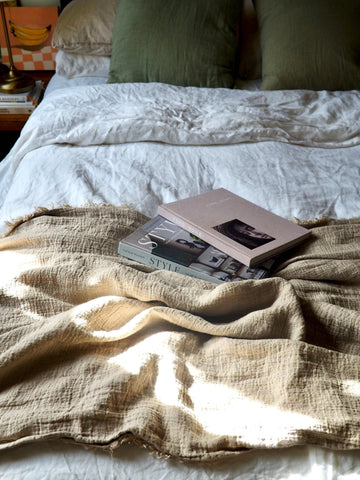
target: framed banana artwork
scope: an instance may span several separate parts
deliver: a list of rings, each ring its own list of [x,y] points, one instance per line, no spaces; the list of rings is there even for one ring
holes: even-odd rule
[[[8,30],[13,58],[16,68],[20,70],[55,70],[55,59],[56,51],[51,45],[52,34],[59,14],[58,7],[10,7],[6,9],[6,15],[8,26]],[[2,62],[9,65],[9,62],[4,33],[0,28],[0,35],[1,57]]]

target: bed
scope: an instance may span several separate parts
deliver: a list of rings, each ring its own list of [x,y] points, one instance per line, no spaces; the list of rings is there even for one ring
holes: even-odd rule
[[[359,2],[295,2],[271,0],[214,3],[201,0],[186,2],[186,9],[174,1],[72,0],[62,11],[52,39],[57,53],[57,69],[38,108],[33,112],[14,147],[0,165],[0,224],[2,348],[0,478],[233,479],[358,478],[360,468],[359,306],[360,266],[360,133]],[[168,272],[156,271],[116,255],[118,240],[156,214],[158,205],[221,187],[229,190],[277,214],[312,229],[311,240],[280,257],[270,279],[217,285]]]

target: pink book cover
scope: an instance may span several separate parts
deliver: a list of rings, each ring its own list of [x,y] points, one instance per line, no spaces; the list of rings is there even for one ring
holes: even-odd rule
[[[164,217],[241,262],[251,267],[288,249],[300,242],[310,235],[310,231],[262,208],[225,189],[221,188],[206,193],[158,206],[158,214]]]

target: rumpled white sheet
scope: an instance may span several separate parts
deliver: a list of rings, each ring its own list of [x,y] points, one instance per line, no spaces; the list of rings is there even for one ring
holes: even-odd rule
[[[304,219],[325,214],[335,217],[358,216],[360,209],[360,92],[326,92],[292,91],[265,92],[241,90],[185,88],[159,84],[133,84],[105,85],[98,78],[92,86],[72,86],[72,81],[60,82],[60,88],[51,88],[45,99],[30,118],[14,148],[0,166],[0,232],[5,230],[5,222],[31,212],[38,206],[52,206],[60,204],[82,205],[87,202],[129,203],[149,216],[155,214],[157,205],[219,187],[224,187],[286,218],[294,216]]]
[[[30,123],[26,125],[23,136],[32,142],[33,147],[55,143],[64,143],[76,145],[100,145],[152,141],[175,145],[233,145],[245,142],[277,141],[310,147],[334,148],[358,145],[360,140],[360,91],[341,92],[313,91],[256,91],[196,88],[149,83],[145,84],[115,84],[73,88],[71,93],[59,89],[47,96],[47,100],[35,111]]]
[[[111,458],[107,452],[87,450],[80,446],[63,444],[53,441],[31,444],[0,452],[0,480],[156,480],[300,480],[359,480],[359,451],[339,452],[307,446],[291,448],[246,452],[242,456],[213,464],[201,465],[194,464],[190,465],[155,459],[145,450],[141,450],[137,447],[125,445],[117,450]]]

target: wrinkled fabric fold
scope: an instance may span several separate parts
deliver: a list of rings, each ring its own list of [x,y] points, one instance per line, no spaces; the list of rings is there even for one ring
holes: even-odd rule
[[[70,98],[66,89],[60,89],[47,96],[47,102],[33,113],[42,117],[42,145],[55,143],[77,145],[95,145],[153,141],[176,145],[227,145],[248,142],[277,141],[311,147],[333,148],[358,145],[360,136],[360,94],[356,90],[344,92],[291,90],[261,92],[241,90],[181,87],[157,83],[127,83],[123,84],[96,85],[85,87],[74,87]],[[39,132],[32,132],[35,120],[32,125],[26,126],[23,135],[35,142]]]

